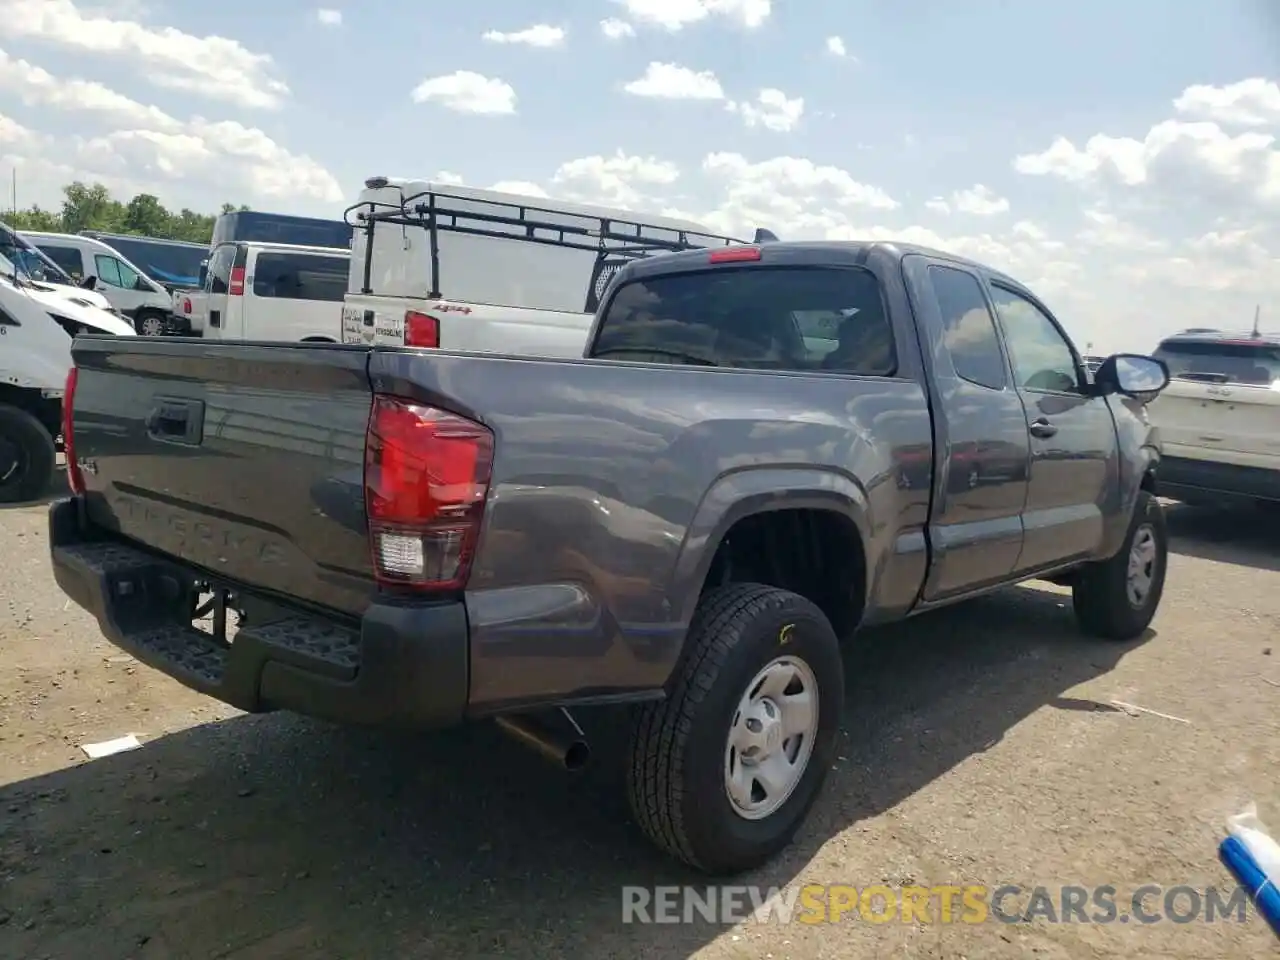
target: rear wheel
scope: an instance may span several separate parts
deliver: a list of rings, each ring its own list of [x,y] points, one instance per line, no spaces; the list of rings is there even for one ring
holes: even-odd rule
[[[813,603],[791,592],[758,584],[734,584],[710,591],[700,602],[687,638],[685,655],[669,698],[640,708],[632,734],[628,786],[633,814],[648,837],[670,855],[710,874],[731,874],[761,865],[789,844],[814,803],[829,769],[843,704],[843,670],[837,638],[827,618]]]
[[[56,464],[56,455],[54,439],[37,418],[25,410],[10,406],[0,406],[0,503],[21,503],[39,498],[49,487]]]
[[[1073,606],[1079,623],[1086,632],[1106,639],[1129,640],[1141,635],[1154,617],[1162,596],[1167,567],[1168,539],[1165,514],[1159,500],[1145,491],[1140,491],[1124,544],[1114,557],[1082,568],[1073,588]]]

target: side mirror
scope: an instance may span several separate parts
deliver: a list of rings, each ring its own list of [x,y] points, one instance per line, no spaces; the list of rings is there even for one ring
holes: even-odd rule
[[[85,277],[80,281],[79,286],[84,289],[91,290],[95,288],[97,280],[97,276],[90,275]]]
[[[135,283],[134,289],[138,291],[150,292],[154,289],[146,277],[140,275]]]
[[[1167,365],[1162,361],[1152,357],[1134,354],[1115,354],[1103,361],[1094,375],[1094,383],[1101,393],[1117,393],[1147,402],[1151,400],[1169,384],[1170,377]]]

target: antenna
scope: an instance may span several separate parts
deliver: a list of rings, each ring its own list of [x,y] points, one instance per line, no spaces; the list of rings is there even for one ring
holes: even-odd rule
[[[1256,339],[1261,337],[1260,328],[1260,304],[1255,307],[1255,312],[1251,334],[1252,337]]]

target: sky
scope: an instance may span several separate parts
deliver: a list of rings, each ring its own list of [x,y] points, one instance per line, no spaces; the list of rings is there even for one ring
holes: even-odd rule
[[[1034,290],[1088,352],[1150,351],[1162,335],[1193,325],[1247,330],[1259,305],[1263,330],[1280,330],[1280,6],[1266,0],[1078,0],[1071,4],[1023,0],[476,0],[467,3],[324,0],[324,6],[293,0],[0,0],[0,175],[12,174],[18,206],[58,206],[61,186],[75,179],[104,182],[120,197],[152,192],[168,206],[210,211],[225,201],[277,212],[339,217],[371,175],[431,178],[688,217],[736,237],[766,226],[784,239],[897,239],[964,254],[1007,272]]]

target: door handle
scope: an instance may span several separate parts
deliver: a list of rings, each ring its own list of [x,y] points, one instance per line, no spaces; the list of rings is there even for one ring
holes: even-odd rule
[[[1039,438],[1049,438],[1054,436],[1057,432],[1058,428],[1044,418],[1040,418],[1030,423],[1029,430],[1032,436]]]

